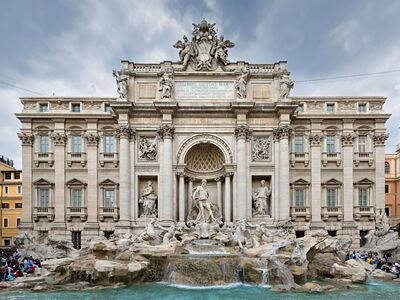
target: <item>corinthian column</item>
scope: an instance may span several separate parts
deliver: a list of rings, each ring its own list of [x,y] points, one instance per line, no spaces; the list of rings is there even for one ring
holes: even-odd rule
[[[311,133],[309,137],[310,142],[311,154],[311,221],[315,227],[321,227],[321,181],[321,140],[322,136],[318,133]]]
[[[385,142],[389,135],[385,133],[375,133],[373,136],[374,153],[375,165],[375,198],[376,204],[375,202],[376,211],[379,212],[380,208],[383,212],[385,208],[385,200],[384,187],[385,183],[384,164],[384,150]]]
[[[233,215],[235,220],[239,220],[247,218],[248,203],[247,184],[247,159],[248,161],[247,153],[247,149],[246,140],[250,138],[251,132],[247,126],[242,125],[235,129],[235,133],[237,140],[237,144],[236,148],[237,154],[237,174],[236,178],[237,182],[237,193],[236,202],[234,205],[234,211]]]
[[[344,133],[341,138],[342,142],[343,150],[343,189],[344,195],[343,200],[344,222],[353,222],[353,210],[354,206],[353,199],[353,193],[354,189],[353,184],[353,142],[355,138],[354,134],[350,133]]]
[[[274,129],[273,133],[274,151],[274,179],[273,181],[274,185],[273,190],[274,198],[271,204],[271,213],[274,220],[279,220],[280,218],[280,213],[279,211],[280,207],[279,202],[280,204],[280,197],[279,190],[281,178],[280,179],[279,169],[280,155],[279,150],[280,142],[279,144],[280,137],[280,133],[278,129]]]
[[[33,199],[32,188],[32,148],[34,141],[34,136],[30,133],[19,133],[18,136],[21,141],[22,147],[22,168],[23,172],[22,183],[22,199],[23,203],[22,216],[22,222],[20,227],[23,231],[24,229],[29,230],[33,228],[32,219],[32,203]]]
[[[131,207],[130,198],[130,157],[129,152],[130,146],[129,141],[133,134],[133,129],[129,125],[125,124],[123,125],[119,125],[116,130],[116,133],[119,138],[119,149],[120,153],[119,158],[120,159],[119,170],[120,198],[119,196],[120,204],[120,219],[118,227],[126,229],[129,229],[130,225],[130,205]]]
[[[280,139],[279,144],[279,174],[280,178],[279,183],[279,201],[280,205],[279,210],[280,219],[285,220],[289,219],[290,211],[290,205],[289,182],[289,148],[288,144],[289,138],[291,134],[292,128],[288,125],[283,125],[278,128],[279,135]]]
[[[164,221],[173,221],[174,202],[173,195],[173,166],[172,168],[173,160],[173,154],[172,143],[174,135],[175,130],[173,126],[168,124],[163,124],[160,128],[158,132],[160,138],[163,143],[163,152],[161,166],[160,165],[161,171],[162,194],[159,198],[159,218]]]

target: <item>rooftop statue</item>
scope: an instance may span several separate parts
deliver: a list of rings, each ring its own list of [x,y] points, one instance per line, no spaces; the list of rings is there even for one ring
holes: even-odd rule
[[[116,79],[117,86],[117,90],[120,99],[127,100],[127,90],[128,76],[120,71],[113,70],[113,75]]]
[[[218,38],[215,27],[215,23],[213,24],[208,23],[204,18],[199,24],[193,24],[194,29],[192,33],[192,38],[190,42],[186,35],[184,35],[182,40],[178,40],[173,46],[174,47],[180,49],[179,53],[180,61],[183,64],[182,69],[185,71],[189,63],[194,70],[215,70],[218,65],[225,66],[230,62],[227,60],[228,54],[228,48],[234,47],[234,43],[224,39],[224,35]]]

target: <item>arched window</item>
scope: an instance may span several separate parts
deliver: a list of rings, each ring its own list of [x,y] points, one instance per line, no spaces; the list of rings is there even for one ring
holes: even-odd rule
[[[390,166],[389,162],[385,162],[385,173],[390,173]]]

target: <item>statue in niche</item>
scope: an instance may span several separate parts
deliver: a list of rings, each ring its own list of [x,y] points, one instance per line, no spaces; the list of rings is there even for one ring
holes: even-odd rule
[[[161,93],[161,98],[163,99],[167,98],[167,99],[171,98],[172,93],[172,89],[174,84],[172,76],[173,75],[169,72],[164,72],[163,76],[162,77],[159,82],[159,89],[158,89]]]
[[[269,202],[271,193],[271,189],[266,185],[266,181],[265,180],[261,180],[260,184],[262,185],[253,193],[253,215],[256,216],[268,216],[269,218]]]
[[[218,207],[210,201],[209,197],[209,193],[207,187],[207,180],[203,179],[201,182],[201,184],[193,189],[192,196],[194,203],[193,207],[188,219],[190,225],[194,225],[204,223],[216,223],[220,225],[222,224],[220,211]]]
[[[127,91],[128,77],[120,71],[113,70],[113,75],[116,79],[117,86],[117,90],[120,99],[127,99]]]
[[[141,217],[146,216],[144,217],[152,216],[156,216],[157,214],[157,206],[156,208],[157,195],[154,191],[152,184],[153,184],[151,180],[149,180],[146,185],[139,200],[139,203],[142,204],[142,208],[143,208],[142,212]]]
[[[267,160],[269,159],[270,155],[270,142],[269,138],[258,138],[254,137],[253,140],[253,147],[252,156],[254,161]]]
[[[237,98],[241,99],[245,99],[247,95],[247,83],[248,71],[243,72],[242,70],[242,74],[239,77],[235,82],[235,85],[234,85],[237,97]]]
[[[141,137],[139,143],[139,158],[142,159],[151,160],[155,160],[157,155],[157,146],[156,142],[157,142],[155,138],[151,140],[150,138]]]
[[[289,96],[290,91],[293,87],[294,86],[294,82],[290,79],[289,75],[285,74],[283,74],[280,79],[280,94],[279,99],[282,101],[287,100],[287,99]]]

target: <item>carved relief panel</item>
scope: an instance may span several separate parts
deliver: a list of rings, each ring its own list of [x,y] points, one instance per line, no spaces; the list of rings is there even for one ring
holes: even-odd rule
[[[139,137],[138,148],[138,159],[141,161],[156,161],[158,157],[158,149],[157,138],[154,136],[141,136]]]
[[[269,136],[259,137],[261,136],[254,136],[252,140],[252,160],[255,161],[267,161],[271,160],[271,137]]]

